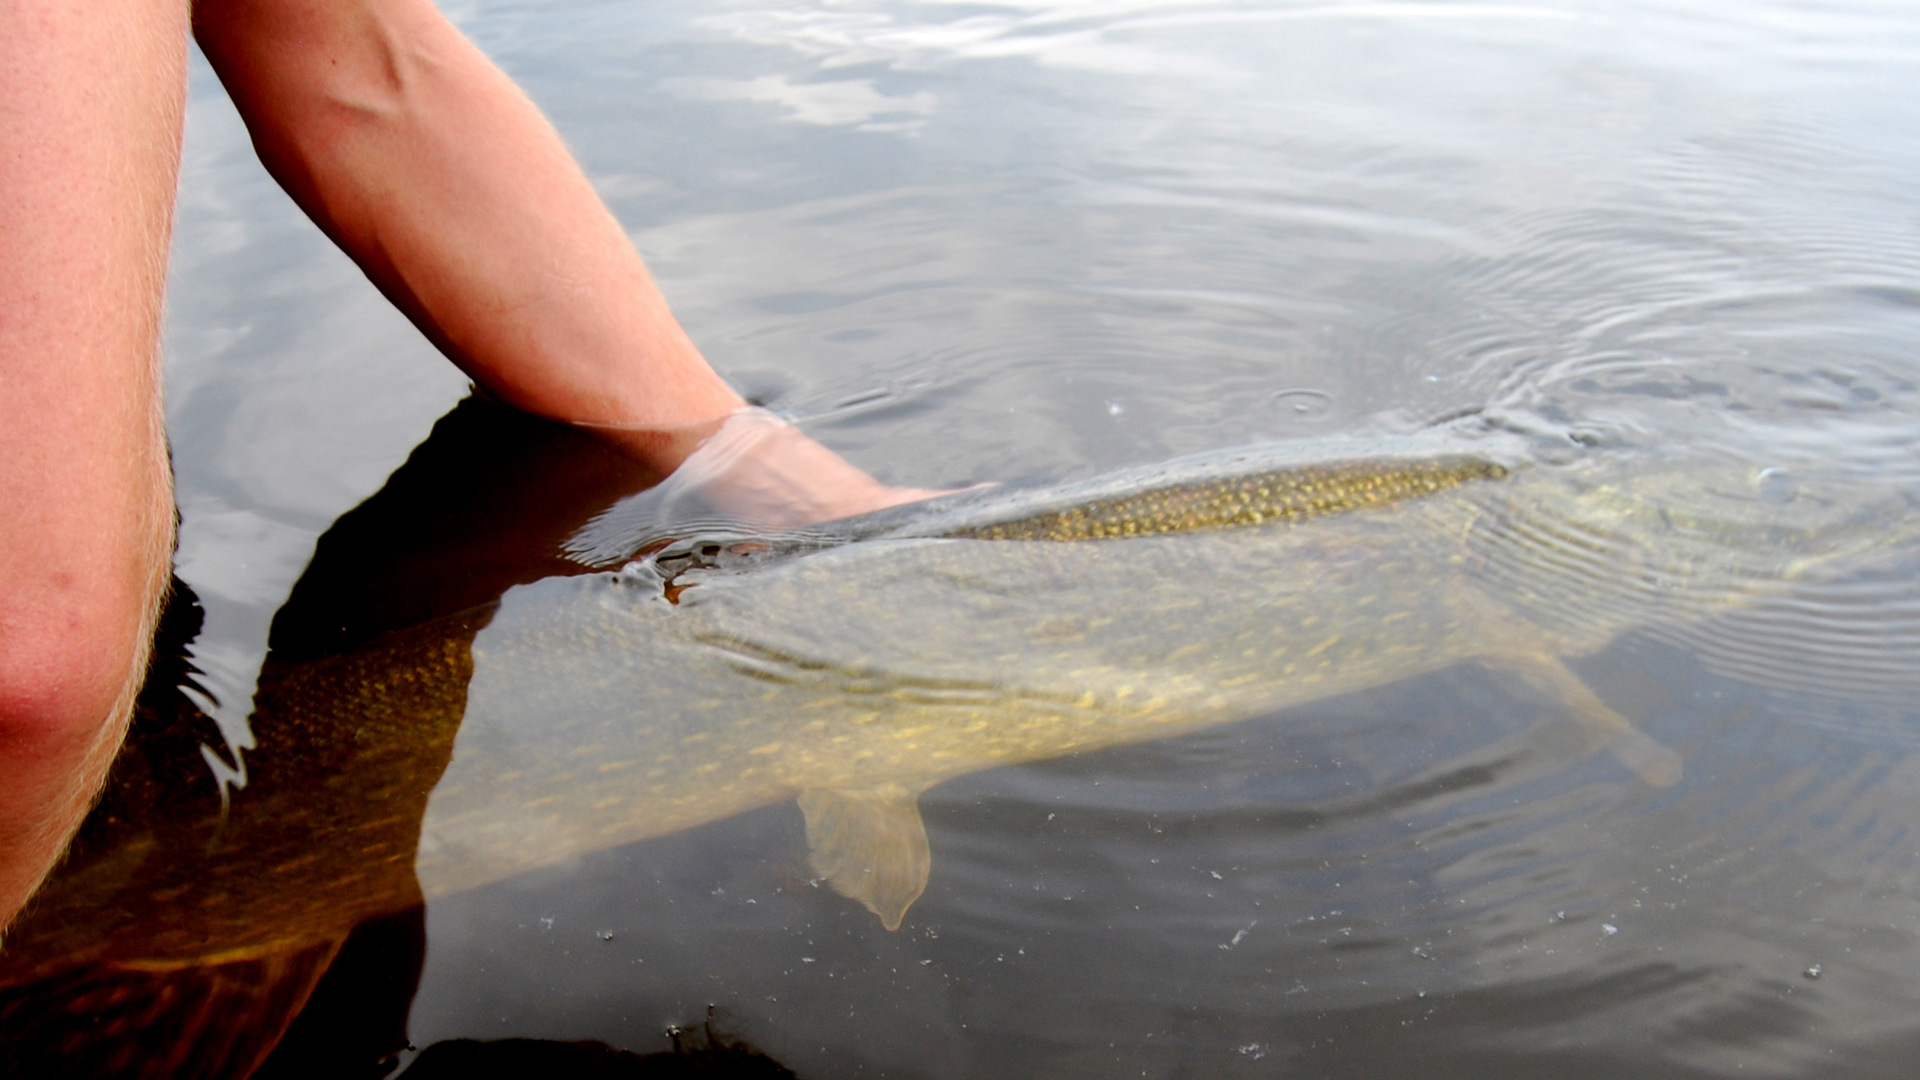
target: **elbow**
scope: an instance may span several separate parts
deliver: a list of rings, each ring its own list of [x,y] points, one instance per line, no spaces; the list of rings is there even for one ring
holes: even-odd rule
[[[447,33],[454,33],[431,3],[306,3],[299,0],[199,0],[195,5],[195,37],[259,143],[322,149],[357,132],[402,123],[416,103],[417,85],[443,64]]]

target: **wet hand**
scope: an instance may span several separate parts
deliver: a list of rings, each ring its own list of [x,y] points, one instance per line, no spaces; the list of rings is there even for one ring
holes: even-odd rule
[[[942,490],[886,486],[770,411],[752,407],[740,409],[712,423],[674,432],[643,431],[602,424],[583,425],[643,456],[677,466],[665,483],[679,487],[675,495],[694,496],[721,516],[755,529],[784,529],[849,517],[946,493]]]

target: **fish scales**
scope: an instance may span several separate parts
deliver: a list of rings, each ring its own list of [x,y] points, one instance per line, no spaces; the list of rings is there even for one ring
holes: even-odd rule
[[[1370,460],[1317,464],[1174,484],[1051,510],[1007,521],[958,528],[939,534],[952,539],[1080,541],[1159,536],[1306,520],[1438,493],[1476,480],[1505,478],[1507,469],[1499,463],[1475,457],[1456,456],[1421,460]]]

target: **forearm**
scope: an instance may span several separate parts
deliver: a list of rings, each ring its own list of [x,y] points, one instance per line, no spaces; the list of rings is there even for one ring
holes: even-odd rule
[[[248,123],[262,161],[297,201],[442,350],[494,397],[549,418],[679,430],[711,422],[744,404],[713,372],[676,321],[625,235],[533,104],[425,0],[202,0],[195,8],[195,35]]]
[[[198,0],[194,33],[249,126],[261,159],[292,196],[441,350],[495,398],[538,415],[580,423],[662,471],[670,471],[745,403],[711,369],[675,319],[626,236],[535,106],[425,0]],[[737,466],[716,478],[708,495],[716,505],[758,525],[781,526],[853,514],[923,496],[926,492],[888,488],[790,427],[746,419],[757,435]]]

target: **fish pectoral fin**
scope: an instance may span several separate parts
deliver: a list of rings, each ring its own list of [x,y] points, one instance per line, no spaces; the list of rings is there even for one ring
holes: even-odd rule
[[[805,819],[811,866],[840,894],[865,904],[890,932],[897,930],[907,910],[924,892],[930,869],[929,843],[917,804],[918,793],[898,784],[855,790],[811,790],[800,793],[798,802]]]
[[[1486,666],[1513,674],[1530,687],[1549,696],[1572,716],[1587,733],[1648,785],[1665,788],[1677,783],[1682,774],[1682,763],[1678,753],[1634,727],[1631,722],[1600,699],[1589,686],[1558,657],[1544,652],[1505,653],[1482,658]]]

